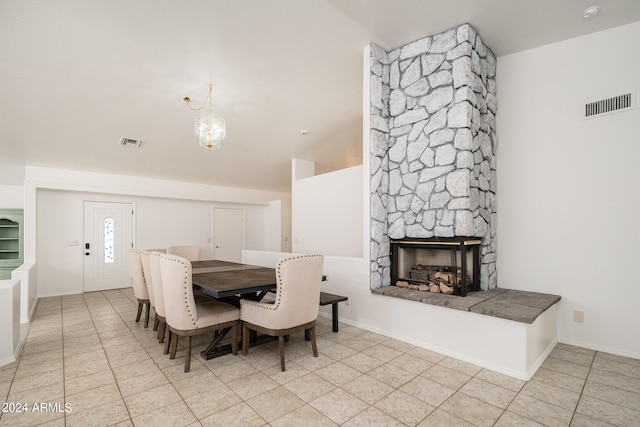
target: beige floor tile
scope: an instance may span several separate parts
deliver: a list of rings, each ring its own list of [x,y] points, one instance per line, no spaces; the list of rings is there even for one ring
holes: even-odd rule
[[[124,397],[125,402],[132,418],[134,418],[138,416],[181,400],[180,396],[175,390],[171,384],[166,384],[161,386],[146,390],[136,394]]]
[[[106,358],[102,358],[95,361],[90,361],[82,363],[72,364],[67,364],[64,368],[64,372],[65,380],[68,381],[76,378],[98,373],[98,372],[110,369],[110,366]]]
[[[363,401],[348,393],[341,389],[337,388],[310,402],[311,406],[336,423],[340,424],[344,423],[367,408],[369,405]]]
[[[265,420],[260,417],[250,406],[243,402],[211,415],[201,420],[202,427],[227,427],[235,425],[239,425],[249,427],[259,427],[264,426],[267,424]],[[276,424],[271,424],[275,426]]]
[[[65,392],[67,395],[71,395],[115,382],[115,378],[111,370],[107,369],[84,376],[78,377],[65,381]]]
[[[282,371],[279,364],[263,370],[262,372],[270,378],[275,381],[279,384],[282,385],[309,374],[307,370],[292,361],[286,361],[286,370]]]
[[[509,411],[505,411],[494,425],[496,427],[512,427],[516,426],[521,427],[542,427],[543,425],[514,413]]]
[[[375,408],[370,407],[355,416],[342,425],[351,427],[362,426],[404,426],[405,424],[380,411]]]
[[[614,425],[601,420],[597,420],[595,419],[579,413],[575,413],[571,422],[571,427],[613,427]]]
[[[64,403],[63,398],[45,402],[52,405],[51,408],[34,410],[34,406],[41,408],[38,404],[41,402],[19,402],[26,403],[26,407],[21,405],[19,409],[15,408],[8,412],[3,413],[0,419],[0,426],[23,427],[21,426],[29,427],[36,426],[58,420],[64,420]]]
[[[409,354],[403,354],[400,356],[395,358],[388,363],[395,366],[399,367],[414,374],[418,375],[422,373],[431,368],[431,367],[435,365],[431,362],[416,356]]]
[[[412,426],[416,425],[426,418],[426,417],[437,408],[400,390],[396,390],[373,405],[377,409],[386,414],[408,425]]]
[[[582,396],[578,405],[576,412],[595,419],[611,423],[615,425],[624,426],[637,426],[640,419],[640,411],[608,402],[588,396]]]
[[[233,363],[225,364],[221,366],[210,366],[210,371],[215,374],[218,378],[224,382],[227,382],[239,379],[240,377],[249,375],[254,374],[259,371],[252,366],[246,362],[239,359]]]
[[[555,405],[569,410],[574,411],[579,399],[580,395],[576,393],[551,385],[535,380],[531,380],[522,389],[521,394],[532,397],[535,399]]]
[[[394,391],[394,388],[368,375],[364,374],[345,384],[343,384],[341,388],[351,394],[358,397],[362,400],[371,405],[377,402]]]
[[[350,348],[360,352],[377,344],[370,340],[369,340],[359,336],[342,343],[344,345]]]
[[[278,387],[274,389],[258,395],[245,402],[264,419],[269,422],[274,420],[300,407],[305,405],[305,402],[287,389],[282,387]]]
[[[479,426],[492,426],[499,418],[503,411],[501,408],[495,406],[461,392],[457,392],[443,404],[439,407],[443,410],[456,415],[456,416]]]
[[[14,379],[10,390],[10,394],[13,394],[44,387],[53,384],[59,383],[63,381],[63,369],[58,369],[53,371],[32,375]]]
[[[640,393],[633,392],[588,380],[587,381],[582,395],[588,396],[633,409],[640,412]]]
[[[593,362],[592,368],[595,368],[611,372],[613,372],[638,379],[640,379],[640,365],[625,363],[618,361],[621,359],[607,359],[600,357],[596,357]]]
[[[346,361],[345,358],[342,362],[336,362],[319,369],[314,372],[317,375],[325,380],[330,382],[336,386],[340,386],[362,375],[361,371],[354,369],[355,368],[342,363]]]
[[[596,352],[595,358],[598,362],[603,361],[612,361],[631,365],[636,366],[640,366],[640,359],[635,359],[623,356],[600,352]]]
[[[198,355],[212,339],[206,335],[194,338],[190,373],[184,373],[184,339],[180,340],[176,359],[170,360],[157,340],[157,332],[134,321],[137,303],[130,289],[40,299],[33,323],[20,326],[21,338],[25,343],[19,362],[0,368],[0,397],[6,400],[71,403],[71,413],[0,414],[0,425],[43,425],[56,426],[113,425],[130,427],[144,425],[227,426],[333,426],[337,425],[500,426],[589,426],[634,425],[640,417],[640,360],[595,351],[558,343],[531,381],[526,382],[343,323],[338,334],[331,331],[331,320],[321,316],[315,326],[320,356],[315,358],[302,333],[293,333],[285,348],[287,371],[280,371],[277,341],[251,348],[248,357],[228,355],[208,361]]]
[[[453,389],[458,389],[468,382],[473,377],[463,373],[438,364],[433,366],[421,374],[421,376]]]
[[[470,423],[447,412],[441,409],[436,409],[419,424],[418,423],[418,427],[473,427],[477,425]]]
[[[327,356],[337,361],[341,360],[345,358],[353,355],[357,353],[357,351],[345,346],[337,343],[332,346],[325,348],[322,353]]]
[[[581,393],[587,378],[581,378],[544,368],[540,368],[535,374],[532,379],[533,380],[539,381],[571,391]]]
[[[543,368],[558,372],[577,377],[582,379],[586,379],[589,372],[589,366],[581,365],[577,365],[560,359],[549,357],[542,363],[542,368]]]
[[[228,382],[227,385],[244,400],[247,400],[259,394],[274,389],[280,385],[262,373],[258,372],[253,374],[239,378],[239,379]]]
[[[45,363],[40,363],[28,365],[23,365],[21,362],[15,373],[15,378],[20,379],[29,376],[38,374],[42,374],[53,371],[59,370],[63,368],[63,357],[59,357],[48,361]]]
[[[573,413],[573,411],[545,402],[533,398],[525,395],[519,394],[510,405],[508,410],[527,419],[535,420],[547,426],[553,427],[556,426],[566,426],[570,423]]]
[[[403,352],[392,348],[382,344],[379,344],[364,350],[362,353],[375,358],[384,362],[388,362],[403,354]]]
[[[209,393],[194,395],[183,399],[198,419],[202,419],[242,402],[242,399],[226,385],[223,385],[215,389],[212,389]]]
[[[169,382],[165,375],[158,369],[141,375],[125,379],[118,381],[118,385],[122,394],[124,397],[136,394],[168,384]]]
[[[592,368],[589,374],[588,379],[599,383],[608,385],[636,393],[640,393],[640,381],[636,378],[631,377],[618,373],[596,368]]]
[[[126,421],[131,419],[130,418],[124,403],[120,398],[120,400],[109,402],[92,408],[86,411],[76,412],[72,412],[66,415],[66,426],[68,427],[105,426],[112,425]]]
[[[505,410],[518,393],[479,379],[473,378],[463,386],[460,388],[460,392],[464,393],[477,399]]]
[[[422,377],[416,377],[400,388],[404,392],[410,395],[434,406],[439,406],[451,396],[455,393],[455,390],[442,385]]]
[[[503,374],[493,371],[486,369],[482,369],[475,377],[475,378],[486,381],[493,384],[497,385],[515,392],[519,392],[522,388],[526,382],[522,380]]]
[[[470,363],[449,357],[444,358],[446,359],[441,360],[438,364],[447,368],[472,376],[474,376],[481,371],[482,368],[479,367]]]
[[[336,386],[328,381],[313,373],[311,373],[284,384],[284,387],[306,402],[310,402],[327,393],[336,388]]]
[[[368,355],[363,352],[361,352],[341,360],[341,363],[350,367],[362,373],[366,373],[384,364],[382,360],[376,358]]]
[[[573,351],[570,349],[566,349],[560,348],[556,346],[552,351],[549,356],[555,358],[572,363],[582,365],[590,366],[594,359],[595,353],[591,354],[586,354],[579,352]]]
[[[7,397],[7,402],[12,402],[16,403],[18,402],[27,403],[31,405],[35,403],[42,402],[57,401],[64,398],[65,395],[64,390],[64,383],[62,381],[55,383],[19,392],[11,391]]]
[[[395,388],[398,388],[407,383],[416,377],[417,375],[400,367],[387,363],[367,373],[370,376],[378,380]]]
[[[295,363],[299,365],[305,369],[311,372],[315,371],[319,369],[335,362],[334,360],[327,356],[323,354],[319,354],[318,358],[313,356],[314,355],[309,355],[298,358],[292,359]]]
[[[181,400],[176,402],[159,408],[141,415],[134,417],[132,421],[136,427],[142,427],[147,426],[151,427],[162,426],[166,426],[179,427],[192,425],[197,420],[195,416],[185,403]]]
[[[70,405],[72,412],[80,412],[87,411],[93,408],[110,402],[122,400],[122,396],[118,387],[119,386],[114,383],[102,386],[71,395],[67,395],[65,399],[66,404]]]

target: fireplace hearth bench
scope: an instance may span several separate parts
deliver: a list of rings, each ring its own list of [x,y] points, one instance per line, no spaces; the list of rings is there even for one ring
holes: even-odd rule
[[[372,293],[414,301],[432,305],[470,312],[530,324],[534,322],[538,316],[555,304],[560,301],[561,297],[557,295],[501,288],[496,288],[484,291],[469,292],[466,297],[453,296],[408,289],[395,286],[387,286],[379,288],[371,289]]]

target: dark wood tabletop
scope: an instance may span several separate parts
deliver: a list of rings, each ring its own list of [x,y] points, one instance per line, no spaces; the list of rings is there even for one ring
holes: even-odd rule
[[[276,286],[275,269],[217,260],[192,261],[192,280],[194,288],[214,298],[222,298],[237,295],[253,294],[266,291],[275,290]]]

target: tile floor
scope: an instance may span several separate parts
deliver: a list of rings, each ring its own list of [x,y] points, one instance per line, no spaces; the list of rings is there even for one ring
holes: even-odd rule
[[[291,337],[286,350],[287,372],[280,372],[276,342],[250,349],[248,357],[229,355],[205,362],[198,354],[210,337],[196,342],[190,373],[184,374],[184,351],[180,349],[175,360],[169,360],[156,340],[154,331],[134,322],[136,304],[130,289],[93,293],[40,299],[33,322],[23,327],[25,343],[19,362],[0,368],[0,392],[4,401],[0,425],[21,426],[82,426],[93,425],[144,426],[404,426],[578,426],[640,426],[640,361],[565,345],[558,345],[531,381],[525,382],[342,323],[339,333],[332,333],[329,319],[319,317],[318,335],[319,357],[314,358],[302,334]]]

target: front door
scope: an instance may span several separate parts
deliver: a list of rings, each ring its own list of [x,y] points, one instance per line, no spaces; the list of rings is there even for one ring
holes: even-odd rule
[[[242,250],[245,249],[245,218],[243,209],[223,208],[214,208],[214,259],[219,260],[242,263]]]
[[[133,247],[133,205],[129,203],[96,202],[84,201],[84,246],[83,250],[84,264],[84,292],[96,291],[121,288],[131,286],[131,282],[128,262],[127,251]]]

